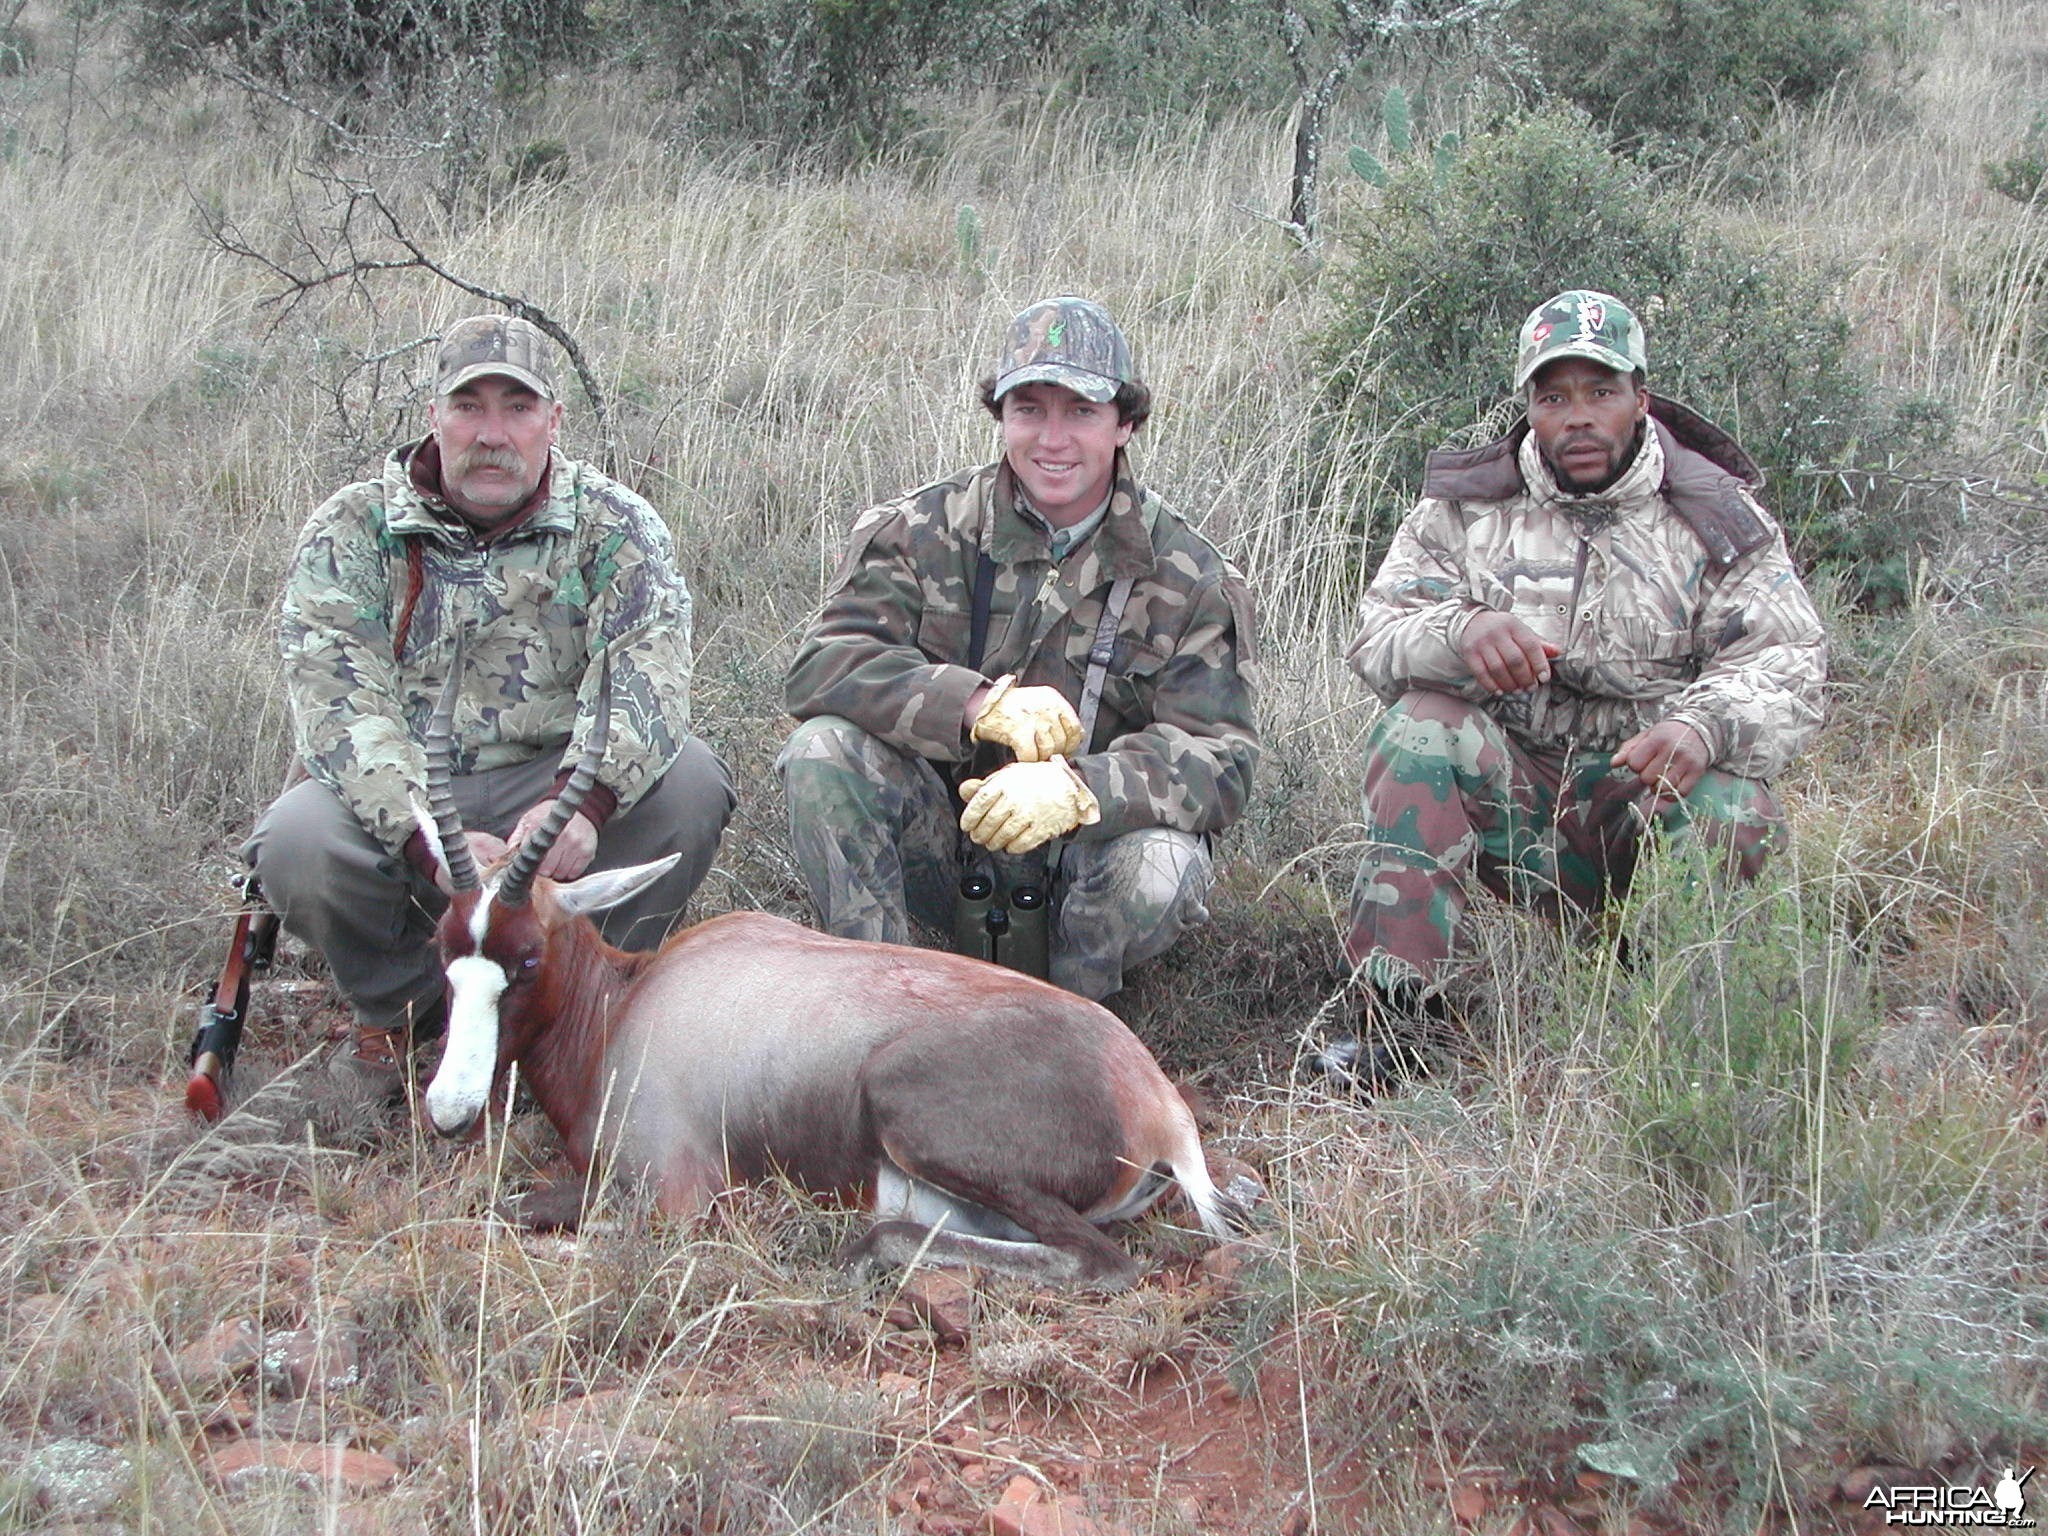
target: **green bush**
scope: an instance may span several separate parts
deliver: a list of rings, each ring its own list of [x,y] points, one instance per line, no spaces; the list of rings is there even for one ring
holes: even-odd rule
[[[1833,1196],[1814,1182],[1817,1159],[1842,1111],[1859,1042],[1871,1029],[1877,1004],[1834,929],[1829,903],[1792,883],[1794,872],[1777,862],[1756,885],[1731,890],[1709,873],[1704,849],[1674,846],[1669,857],[1646,860],[1615,922],[1630,935],[1632,965],[1617,978],[1599,956],[1574,955],[1580,1003],[1568,1006],[1550,1045],[1561,1053],[1582,1041],[1608,1067],[1616,1120],[1631,1158],[1662,1190],[1676,1221],[1719,1210]]]
[[[2048,181],[2048,110],[2037,111],[2028,129],[2011,154],[1983,165],[1986,182],[1989,189],[2022,204],[2031,206],[2041,195],[2044,181]]]
[[[803,154],[838,161],[857,159],[897,140],[915,121],[905,96],[984,23],[968,0],[624,0],[603,13],[605,49],[624,60],[665,71],[700,132],[758,143],[781,155]]]
[[[1854,76],[1893,33],[1890,17],[1869,0],[1610,0],[1590,23],[1582,0],[1524,0],[1516,13],[1516,33],[1530,51],[1543,89],[1577,105],[1611,130],[1618,142],[1660,159],[1744,140],[1775,103],[1808,104]]]
[[[161,5],[135,8],[130,19],[133,44],[147,74],[168,80],[219,58],[267,83],[287,90],[309,86],[340,87],[358,93],[388,92],[404,96],[448,85],[459,69],[462,89],[474,89],[479,73],[487,89],[522,88],[545,66],[573,54],[588,33],[582,0],[171,0]]]
[[[1523,117],[1467,141],[1447,171],[1433,160],[1412,162],[1392,177],[1381,207],[1353,240],[1354,261],[1340,271],[1336,319],[1321,343],[1329,407],[1375,445],[1385,471],[1377,498],[1356,510],[1374,560],[1419,487],[1424,455],[1488,415],[1509,392],[1515,331],[1536,302],[1567,287],[1613,292],[1635,306],[1648,328],[1651,387],[1700,409],[1736,434],[1767,472],[1765,497],[1807,562],[1842,567],[1873,601],[1903,596],[1882,565],[1900,550],[1872,534],[1837,472],[1876,446],[1895,453],[1938,440],[1944,423],[1882,399],[1850,345],[1850,330],[1830,272],[1813,270],[1715,228],[1612,149],[1582,115],[1554,112]]]

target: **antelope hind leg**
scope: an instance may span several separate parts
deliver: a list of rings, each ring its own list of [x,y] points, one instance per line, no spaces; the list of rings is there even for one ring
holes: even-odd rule
[[[909,1221],[877,1221],[868,1232],[841,1248],[837,1261],[863,1275],[881,1267],[906,1267],[915,1262],[951,1267],[974,1265],[1009,1274],[1040,1285],[1107,1291],[1125,1290],[1143,1273],[1138,1265],[1105,1239],[1100,1241],[1114,1256],[1044,1243],[1001,1239],[925,1226]]]
[[[585,1207],[587,1187],[581,1176],[540,1185],[526,1193],[500,1202],[498,1210],[507,1221],[534,1231],[573,1231],[580,1225]]]

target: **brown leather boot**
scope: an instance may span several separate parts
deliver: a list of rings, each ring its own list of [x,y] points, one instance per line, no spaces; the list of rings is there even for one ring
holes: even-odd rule
[[[353,1028],[350,1039],[329,1062],[330,1075],[349,1089],[352,1096],[368,1103],[395,1104],[403,1097],[405,1086],[405,1065],[409,1044],[405,1030],[374,1028],[358,1023]]]
[[[330,1073],[363,1102],[392,1105],[404,1097],[410,1057],[421,1042],[438,1037],[445,1029],[445,1006],[438,1000],[422,1010],[409,1027],[374,1027],[358,1022],[352,1028],[350,1041],[330,1060]]]

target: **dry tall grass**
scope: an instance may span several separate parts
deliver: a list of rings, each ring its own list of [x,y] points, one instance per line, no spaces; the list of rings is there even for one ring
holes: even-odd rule
[[[173,1107],[196,978],[218,957],[234,843],[276,782],[286,749],[269,643],[275,585],[306,511],[413,426],[418,353],[366,374],[354,361],[430,334],[476,302],[415,274],[276,307],[265,274],[208,246],[201,206],[279,250],[294,217],[321,214],[308,129],[202,93],[133,102],[89,70],[87,111],[49,57],[0,93],[0,1025],[0,1469],[0,1530],[34,1528],[55,1467],[119,1462],[95,1530],[287,1532],[376,1528],[344,1487],[220,1483],[200,1450],[223,1421],[394,1455],[406,1471],[377,1506],[393,1531],[682,1530],[717,1509],[731,1530],[915,1530],[888,1498],[959,1424],[1025,1405],[1082,1447],[1137,1422],[1145,1372],[1296,1369],[1307,1390],[1267,1404],[1259,1529],[1304,1488],[1322,1529],[1451,1530],[1438,1470],[1486,1459],[1535,1478],[1590,1465],[1611,1478],[1585,1526],[1621,1532],[1633,1509],[1681,1525],[1831,1530],[1830,1479],[1859,1460],[1937,1466],[1961,1480],[2041,1446],[2048,1284],[2044,1015],[2048,1000],[2048,642],[2035,595],[1999,616],[1932,605],[1882,627],[1841,615],[1836,714],[1819,750],[1784,783],[1800,845],[1770,885],[1725,907],[1683,885],[1643,892],[1634,921],[1657,939],[1632,971],[1509,913],[1481,923],[1473,1059],[1438,1082],[1364,1111],[1292,1087],[1296,1043],[1328,1018],[1365,705],[1337,661],[1363,577],[1355,551],[1301,503],[1324,286],[1260,218],[1285,182],[1285,123],[1244,116],[1111,142],[1083,109],[957,102],[897,160],[855,175],[763,181],[674,146],[632,80],[565,86],[507,133],[572,145],[571,179],[436,207],[417,164],[369,167],[448,266],[541,303],[583,341],[618,404],[626,468],[672,520],[698,601],[697,725],[738,767],[747,798],[706,903],[797,909],[771,778],[782,667],[853,510],[992,450],[969,390],[1005,317],[1047,290],[1089,291],[1125,318],[1162,403],[1141,449],[1150,477],[1242,562],[1262,594],[1268,762],[1210,934],[1133,987],[1127,1011],[1176,1067],[1203,1074],[1224,1103],[1222,1144],[1264,1165],[1277,1218],[1236,1298],[1202,1312],[1165,1289],[1114,1310],[987,1295],[968,1375],[905,1372],[886,1308],[823,1264],[846,1219],[772,1193],[692,1236],[632,1213],[573,1244],[524,1240],[479,1215],[548,1145],[527,1121],[488,1147],[442,1148],[406,1129],[346,1123],[317,1104],[317,989],[290,994],[251,1045],[244,1107],[203,1136]],[[1991,0],[1927,19],[1933,44],[1910,118],[1787,124],[1760,197],[1727,212],[1850,268],[1862,340],[1891,381],[1952,399],[1985,444],[2039,433],[2039,223],[1980,187],[2035,108],[2043,7]],[[165,1363],[221,1318],[250,1318],[276,1345],[350,1337],[359,1357],[316,1390]],[[1200,1510],[1097,1491],[1132,1530],[1214,1529]],[[1372,194],[1336,177],[1328,213],[1340,233],[1370,229]],[[599,1450],[534,1418],[588,1392]],[[1081,1345],[1064,1363],[1034,1344],[1050,1328]],[[1375,444],[1356,442],[1340,475],[1371,475]],[[593,446],[572,399],[570,449]]]

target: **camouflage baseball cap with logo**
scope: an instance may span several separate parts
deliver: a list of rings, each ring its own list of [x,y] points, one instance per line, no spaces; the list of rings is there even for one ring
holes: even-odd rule
[[[547,337],[537,326],[522,318],[499,315],[483,315],[460,320],[445,332],[437,355],[434,393],[437,398],[445,397],[477,378],[496,375],[516,380],[549,401],[557,398]]]
[[[1130,349],[1121,329],[1100,304],[1074,296],[1041,300],[1020,313],[1012,322],[996,367],[993,399],[1025,383],[1046,382],[1067,387],[1088,400],[1104,404],[1114,398],[1119,386],[1136,380]]]
[[[1520,331],[1514,389],[1521,390],[1536,371],[1549,362],[1566,357],[1584,357],[1620,372],[1647,371],[1644,331],[1638,319],[1624,303],[1609,295],[1590,290],[1568,290],[1544,302],[1527,317]]]

